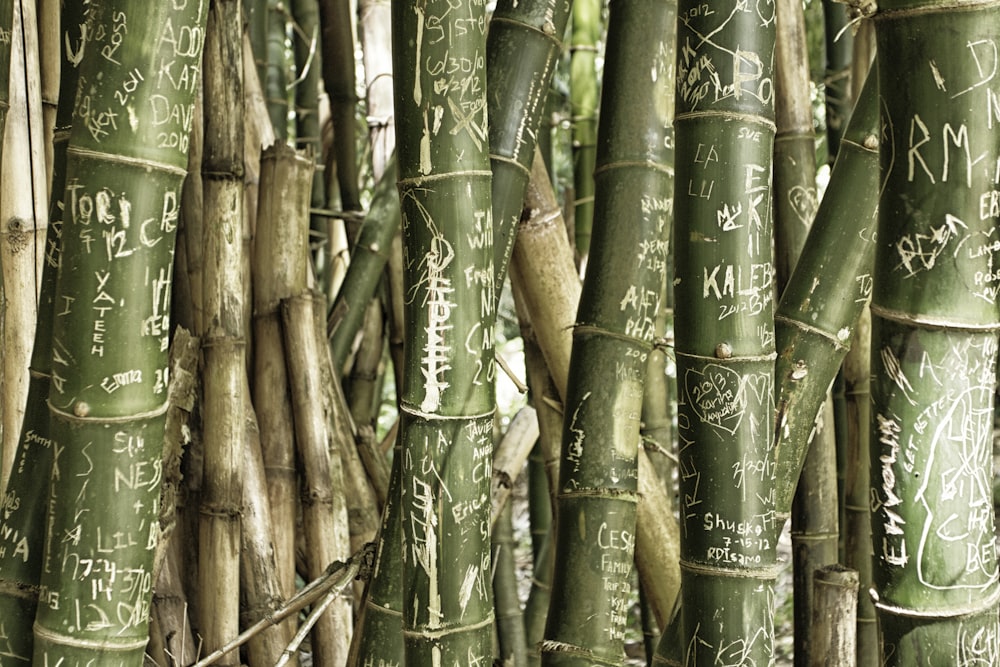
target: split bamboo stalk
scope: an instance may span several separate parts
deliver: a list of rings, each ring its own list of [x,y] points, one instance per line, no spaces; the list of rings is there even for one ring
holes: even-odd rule
[[[0,612],[7,641],[2,660],[6,664],[22,665],[30,661],[33,637],[31,628],[36,614],[45,537],[45,518],[49,502],[48,483],[38,484],[38,478],[50,477],[55,449],[51,436],[48,401],[52,371],[52,322],[55,309],[57,270],[61,260],[62,245],[59,232],[63,213],[63,198],[66,175],[66,152],[73,105],[66,96],[59,108],[53,153],[55,160],[46,251],[30,370],[29,393],[14,467],[4,492],[4,509],[0,523]],[[80,6],[67,10],[66,40],[73,45],[80,33]],[[62,59],[62,86],[75,90],[78,70],[68,59]]]
[[[272,522],[275,557],[283,593],[287,597],[295,590],[295,522],[298,492],[296,475],[293,414],[287,374],[280,310],[281,300],[303,292],[307,285],[308,255],[309,202],[314,164],[308,153],[296,151],[280,141],[264,152],[258,207],[258,223],[253,256],[254,306],[254,367],[253,402],[258,418]]]
[[[283,591],[277,573],[275,553],[272,540],[273,530],[257,418],[248,399],[245,411],[245,426],[247,430],[241,525],[241,597],[243,609],[240,626],[247,627],[264,618],[270,618],[291,595]],[[280,659],[292,635],[294,622],[267,627],[248,642],[249,663],[253,665],[273,665]]]
[[[244,99],[242,49],[242,13],[240,0],[214,0],[210,5],[203,66],[205,91],[202,176],[204,204],[203,333],[204,376],[203,429],[204,460],[200,504],[198,572],[200,602],[198,628],[208,652],[216,650],[238,633],[239,599],[240,514],[243,498],[243,460],[246,454],[245,406],[246,402],[246,347],[244,287]],[[228,655],[224,664],[238,664],[238,656]]]
[[[491,489],[491,523],[495,525],[504,507],[509,504],[508,499],[519,474],[523,469],[534,444],[540,435],[536,409],[525,405],[512,419],[503,437],[494,450]]]
[[[322,385],[316,362],[320,351],[315,333],[314,313],[315,297],[309,292],[283,299],[281,306],[286,357],[295,421],[296,445],[301,477],[301,499],[306,550],[307,575],[311,580],[319,577],[328,564],[336,560],[346,561],[349,555],[349,535],[347,513],[343,497],[344,481],[340,458],[331,455],[329,448],[330,437],[321,397]],[[334,603],[318,620],[312,634],[313,662],[320,667],[333,667],[344,664],[347,659],[352,627],[350,601],[343,598]]]
[[[813,581],[813,613],[811,621],[813,628],[811,633],[813,645],[807,667],[852,667],[856,664],[855,631],[856,600],[858,593],[858,572],[833,563],[815,570]]]
[[[46,169],[39,76],[39,60],[35,2],[16,0],[10,9],[12,22],[5,51],[9,54],[9,105],[2,135],[4,167],[0,176],[0,264],[3,274],[4,307],[2,389],[0,432],[2,436],[0,471],[0,490],[6,487],[14,461],[28,394],[30,360],[37,313],[47,226],[48,180]]]

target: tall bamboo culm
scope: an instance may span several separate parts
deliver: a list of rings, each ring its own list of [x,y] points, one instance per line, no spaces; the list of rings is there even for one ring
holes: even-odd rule
[[[400,392],[402,460],[403,631],[407,664],[484,664],[492,662],[494,614],[490,581],[490,489],[494,406],[493,322],[495,318],[492,231],[486,109],[485,34],[485,2],[465,0],[455,5],[394,0],[393,11],[398,168],[402,215],[406,337],[404,345],[406,367]],[[471,71],[447,74],[448,62],[469,62]]]
[[[573,333],[573,349],[565,399],[560,477],[557,489],[556,567],[542,653],[542,665],[621,665],[624,658],[624,639],[635,545],[641,407],[648,355],[651,351],[666,268],[672,206],[672,116],[671,95],[675,5],[659,0],[648,2],[611,2],[602,117],[597,141],[594,242]]]
[[[248,448],[244,418],[247,403],[245,317],[243,266],[245,258],[242,240],[244,225],[244,99],[242,45],[242,3],[238,0],[212,0],[207,24],[204,66],[205,90],[203,155],[201,169],[204,203],[203,244],[204,248],[203,299],[205,314],[201,336],[203,351],[203,472],[198,523],[198,625],[206,652],[213,652],[238,634],[240,529],[239,514],[242,503],[242,462]],[[238,655],[230,652],[219,664],[239,664]]]
[[[171,6],[111,1],[93,9],[89,33],[95,36],[82,57],[75,123],[68,148],[63,251],[56,291],[56,312],[53,328],[53,370],[50,402],[55,458],[47,556],[42,571],[39,609],[35,625],[34,661],[140,665],[147,638],[153,557],[156,541],[169,327],[171,261],[205,21],[205,3],[192,1]],[[176,60],[177,78],[156,76],[163,58]],[[131,122],[110,122],[127,116]]]
[[[996,2],[951,4],[929,1],[891,0],[881,3],[875,19],[882,134],[880,161],[886,184],[881,194],[872,304],[872,347],[871,498],[875,596],[883,665],[997,664],[999,660],[997,601],[1000,596],[991,487],[992,441],[998,336],[996,245],[997,208],[989,205],[989,193],[997,190],[998,141],[995,114],[1000,84],[979,68],[985,53],[995,53],[1000,7]]]
[[[767,665],[773,658],[773,609],[778,525],[775,518],[773,450],[774,335],[772,289],[774,262],[771,247],[771,159],[775,129],[772,67],[775,29],[772,4],[766,12],[742,12],[734,1],[706,5],[683,0],[678,9],[677,86],[676,106],[675,315],[686,324],[676,330],[681,536],[681,646],[685,665],[708,665],[735,650],[741,661]],[[673,639],[665,633],[660,648]]]

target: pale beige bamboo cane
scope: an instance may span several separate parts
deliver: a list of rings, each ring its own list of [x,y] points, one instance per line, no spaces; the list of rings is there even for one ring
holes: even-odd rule
[[[273,616],[288,595],[283,592],[276,573],[275,552],[272,541],[272,521],[268,498],[257,418],[248,400],[246,411],[246,421],[248,449],[245,460],[242,524],[241,584],[244,612],[241,617],[241,627],[249,626],[261,619]],[[249,641],[248,648],[249,663],[253,665],[272,665],[279,660],[294,630],[294,620],[287,623],[266,627]],[[289,664],[298,665],[293,655]]]
[[[568,378],[569,358],[572,345],[572,333],[581,291],[581,283],[575,267],[573,252],[566,237],[564,220],[540,153],[536,150],[524,205],[529,217],[519,224],[510,265],[510,278],[521,297],[560,397],[565,397]]]
[[[41,103],[36,13],[34,0],[14,2],[9,85],[9,107],[3,139],[3,168],[0,174],[0,265],[3,277],[4,305],[2,390],[0,431],[3,437],[0,467],[0,489],[5,488],[16,451],[28,390],[28,370],[34,335],[48,216],[47,207],[48,199]]]
[[[638,572],[657,622],[657,626],[662,629],[668,626],[679,591],[681,578],[680,567],[679,523],[673,520],[675,505],[672,494],[668,494],[661,478],[653,468],[652,454],[641,447],[638,455],[640,501],[637,508],[637,522],[635,560]]]
[[[330,457],[339,460],[343,482],[340,486],[343,492],[339,495],[347,511],[350,551],[356,554],[365,544],[375,540],[381,521],[380,512],[375,490],[361,457],[359,434],[351,415],[347,402],[334,370],[329,345],[317,344],[318,357],[315,361],[320,377],[324,410],[327,417]],[[317,341],[325,341],[326,323],[325,310],[318,307],[318,300],[313,304],[314,334]],[[363,582],[356,582],[354,588],[356,603],[360,604],[363,592]]]
[[[349,534],[347,514],[342,493],[344,487],[343,472],[339,458],[330,456],[329,445],[330,437],[322,399],[322,382],[316,363],[320,353],[314,322],[314,298],[309,292],[282,301],[285,348],[295,419],[296,444],[302,478],[302,501],[303,524],[307,547],[307,574],[310,579],[319,577],[328,563],[337,560],[346,560],[349,554]],[[333,667],[345,664],[350,643],[352,625],[350,600],[337,600],[318,621],[312,635],[313,663],[319,667]]]
[[[242,12],[240,0],[216,0],[209,9],[203,65],[205,86],[205,142],[202,168],[205,220],[204,304],[206,329],[202,337],[204,354],[204,466],[202,487],[198,569],[201,617],[198,624],[206,650],[213,651],[238,634],[240,523],[246,438],[244,420],[246,373],[244,278],[244,250],[242,234],[244,227],[244,152],[242,34]],[[238,656],[229,655],[225,664],[239,665]]]
[[[309,200],[315,163],[306,152],[298,152],[286,144],[279,143],[266,150],[262,163],[262,183],[258,203],[259,218],[253,258],[254,307],[254,362],[253,403],[257,411],[268,496],[270,500],[275,557],[284,595],[291,595],[295,588],[295,523],[298,490],[295,465],[294,424],[287,374],[279,306],[281,300],[300,293],[306,288],[308,263]]]
[[[524,467],[533,446],[539,435],[539,424],[536,410],[530,406],[522,407],[511,421],[506,432],[494,451],[491,490],[491,525],[495,524],[510,495],[517,478]]]
[[[190,665],[196,660],[197,653],[195,640],[189,620],[187,598],[184,592],[181,573],[183,569],[183,553],[178,540],[170,540],[162,566],[157,577],[154,595],[152,613],[163,635],[162,643],[164,652],[170,660],[169,665]]]
[[[365,75],[367,107],[367,118],[372,155],[373,175],[376,183],[380,179],[395,145],[393,82],[391,55],[391,3],[387,0],[359,0],[359,31],[363,47],[363,60]]]
[[[554,195],[549,178],[537,148],[524,204],[530,215],[519,223],[511,263],[511,280],[527,314],[555,385],[561,397],[565,396],[572,342],[572,333],[581,289],[565,230],[562,214]],[[679,552],[679,528],[670,507],[657,505],[652,494],[640,494],[636,545],[638,562],[653,563]],[[639,572],[657,618],[666,619],[671,614],[679,585],[679,577],[674,584],[668,578],[656,583],[651,580],[659,576],[653,567],[640,567]],[[641,489],[644,484],[643,475],[651,472],[646,465],[639,469]]]
[[[858,593],[859,581],[858,572],[833,563],[815,570],[813,577],[813,596],[811,646],[809,667],[852,667],[856,664],[855,629],[856,602]]]

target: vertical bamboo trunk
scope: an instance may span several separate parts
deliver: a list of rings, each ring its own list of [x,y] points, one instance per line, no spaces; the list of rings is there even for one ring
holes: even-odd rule
[[[63,251],[56,291],[51,394],[52,438],[58,448],[54,463],[48,554],[42,570],[40,605],[34,628],[34,659],[41,664],[69,663],[140,664],[147,639],[153,560],[156,542],[167,367],[170,267],[195,89],[194,81],[157,76],[162,58],[174,59],[179,72],[198,67],[204,30],[204,4],[190,1],[177,9],[114,2],[92,9],[92,41],[81,58],[75,123],[68,148]]]
[[[869,425],[871,416],[870,401],[870,347],[871,321],[867,306],[861,314],[854,336],[851,349],[845,357],[842,368],[845,381],[845,397],[847,412],[847,462],[844,487],[842,532],[844,536],[845,548],[844,564],[858,572],[859,582],[856,615],[856,663],[861,667],[873,667],[878,664],[879,654],[875,610],[869,593],[872,588],[872,545],[871,541]]]
[[[348,0],[319,0],[319,11],[322,28],[322,66],[323,81],[329,100],[334,132],[332,158],[327,164],[334,165],[342,209],[346,211],[356,211],[361,209],[358,180],[357,139],[356,121],[357,103],[352,2]],[[326,175],[328,188],[332,187],[330,170],[328,166]]]
[[[289,95],[286,89],[288,74],[288,63],[286,55],[287,6],[280,0],[267,0],[268,21],[267,26],[267,66],[266,77],[261,81],[264,86],[267,104],[276,139],[281,141],[288,140],[289,120]]]
[[[258,221],[253,261],[254,293],[254,370],[253,401],[258,417],[274,537],[275,556],[284,595],[289,596],[295,591],[295,522],[298,492],[295,467],[294,426],[288,382],[279,306],[282,299],[301,293],[307,286],[308,210],[314,164],[310,156],[279,143],[266,151],[262,160],[261,187],[258,205]]]
[[[851,58],[853,47],[853,33],[848,27],[848,10],[846,4],[830,0],[824,0],[823,5],[825,48],[825,68],[824,81],[826,119],[827,161],[831,168],[839,151],[841,140],[853,107],[851,68]]]
[[[536,138],[542,126],[545,102],[563,47],[562,40],[570,14],[571,1],[563,0],[500,0],[491,19],[487,45],[487,59],[489,135],[491,168],[493,172],[492,195],[494,234],[494,272],[496,285],[502,285],[507,272],[535,150]]]
[[[0,266],[2,270],[4,308],[2,370],[2,399],[0,403],[0,454],[0,489],[5,487],[13,466],[27,399],[30,361],[45,248],[46,216],[48,197],[39,77],[39,60],[35,3],[19,1],[1,10],[9,27],[6,45],[0,44],[7,57],[3,75],[9,74],[9,87],[4,87],[9,103],[1,137],[4,168],[0,177]]]
[[[775,514],[773,433],[774,347],[770,194],[772,148],[775,129],[772,68],[775,30],[772,6],[765,12],[742,12],[737,2],[695,3],[684,1],[678,8],[677,110],[676,121],[675,304],[677,322],[676,348],[680,405],[678,409],[681,516],[681,644],[686,665],[708,665],[720,658],[768,665],[773,659],[773,603],[778,527]]]
[[[577,0],[573,3],[570,51],[570,108],[572,127],[572,142],[574,189],[573,216],[575,229],[574,236],[577,255],[584,263],[590,247],[594,209],[594,172],[597,146],[599,89],[596,65],[599,44],[601,36],[603,3],[599,0]]]
[[[883,136],[881,166],[887,184],[881,195],[872,305],[872,346],[871,499],[876,603],[883,665],[956,665],[974,660],[991,665],[1000,661],[1000,644],[980,639],[998,636],[998,578],[990,470],[998,332],[997,281],[993,267],[997,211],[986,194],[997,189],[998,145],[993,111],[998,99],[998,85],[977,68],[987,50],[992,54],[1000,18],[1000,7],[994,2],[963,5],[905,1],[880,3],[876,22],[877,58]]]
[[[393,5],[397,137],[402,215],[406,331],[404,353],[406,367],[400,392],[402,457],[403,621],[406,662],[410,664],[471,664],[492,662],[493,608],[489,577],[489,504],[494,398],[493,326],[495,317],[494,272],[486,109],[485,4],[461,1],[456,6],[398,0]],[[448,69],[455,62],[469,64],[466,72]]]
[[[565,402],[557,516],[556,569],[542,655],[542,665],[621,664],[635,544],[638,479],[639,422],[648,354],[651,350],[666,267],[672,199],[672,111],[668,89],[674,79],[667,73],[673,68],[672,31],[676,16],[674,4],[657,1],[611,3],[602,121],[597,142],[594,242],[573,334],[573,347]]]
[[[838,560],[839,514],[836,450],[833,403],[828,397],[817,417],[816,432],[806,456],[793,504],[791,527],[792,555],[793,562],[794,658],[796,666],[808,667],[824,649],[814,642],[814,574],[823,567],[836,564]]]
[[[512,505],[508,503],[503,506],[494,527],[492,551],[493,573],[491,583],[496,604],[498,651],[497,658],[504,667],[524,667],[527,663],[525,630],[518,592],[515,558],[513,550],[515,545],[512,524]]]
[[[373,175],[376,182],[380,181],[385,170],[390,156],[395,150],[395,136],[391,52],[391,3],[387,0],[359,0],[359,35],[363,48],[369,139],[372,150],[372,161]]]
[[[344,485],[342,468],[338,457],[329,455],[329,433],[321,399],[320,373],[316,361],[319,351],[314,328],[314,296],[308,292],[283,300],[282,305],[285,349],[295,418],[296,442],[300,470],[302,474],[301,496],[308,579],[317,579],[334,560],[346,561],[349,555],[349,535],[346,510],[342,497]],[[351,638],[351,609],[349,600],[341,598],[330,606],[313,628],[312,641],[313,662],[319,667],[335,667],[345,663]]]
[[[774,188],[775,272],[778,295],[782,293],[801,252],[817,209],[815,142],[806,41],[806,27],[802,3],[792,0],[776,0],[777,34],[775,49],[774,79],[776,132],[774,148]]]
[[[239,602],[240,509],[242,504],[242,463],[246,450],[246,434],[244,425],[246,357],[244,322],[246,305],[243,297],[244,153],[242,33],[242,16],[240,0],[214,0],[210,6],[204,61],[205,105],[202,174],[204,197],[204,331],[202,335],[204,362],[203,440],[204,452],[199,528],[198,563],[200,627],[206,653],[214,651],[238,634]],[[230,652],[221,664],[238,664],[238,656]]]

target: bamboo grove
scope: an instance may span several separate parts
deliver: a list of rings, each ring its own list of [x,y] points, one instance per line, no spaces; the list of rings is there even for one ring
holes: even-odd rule
[[[846,6],[829,0],[496,0],[167,0],[0,0],[0,666],[315,665],[323,667],[723,665],[1000,665],[1000,573],[996,551],[994,449],[1000,233],[1000,7],[995,0],[890,0]]]

